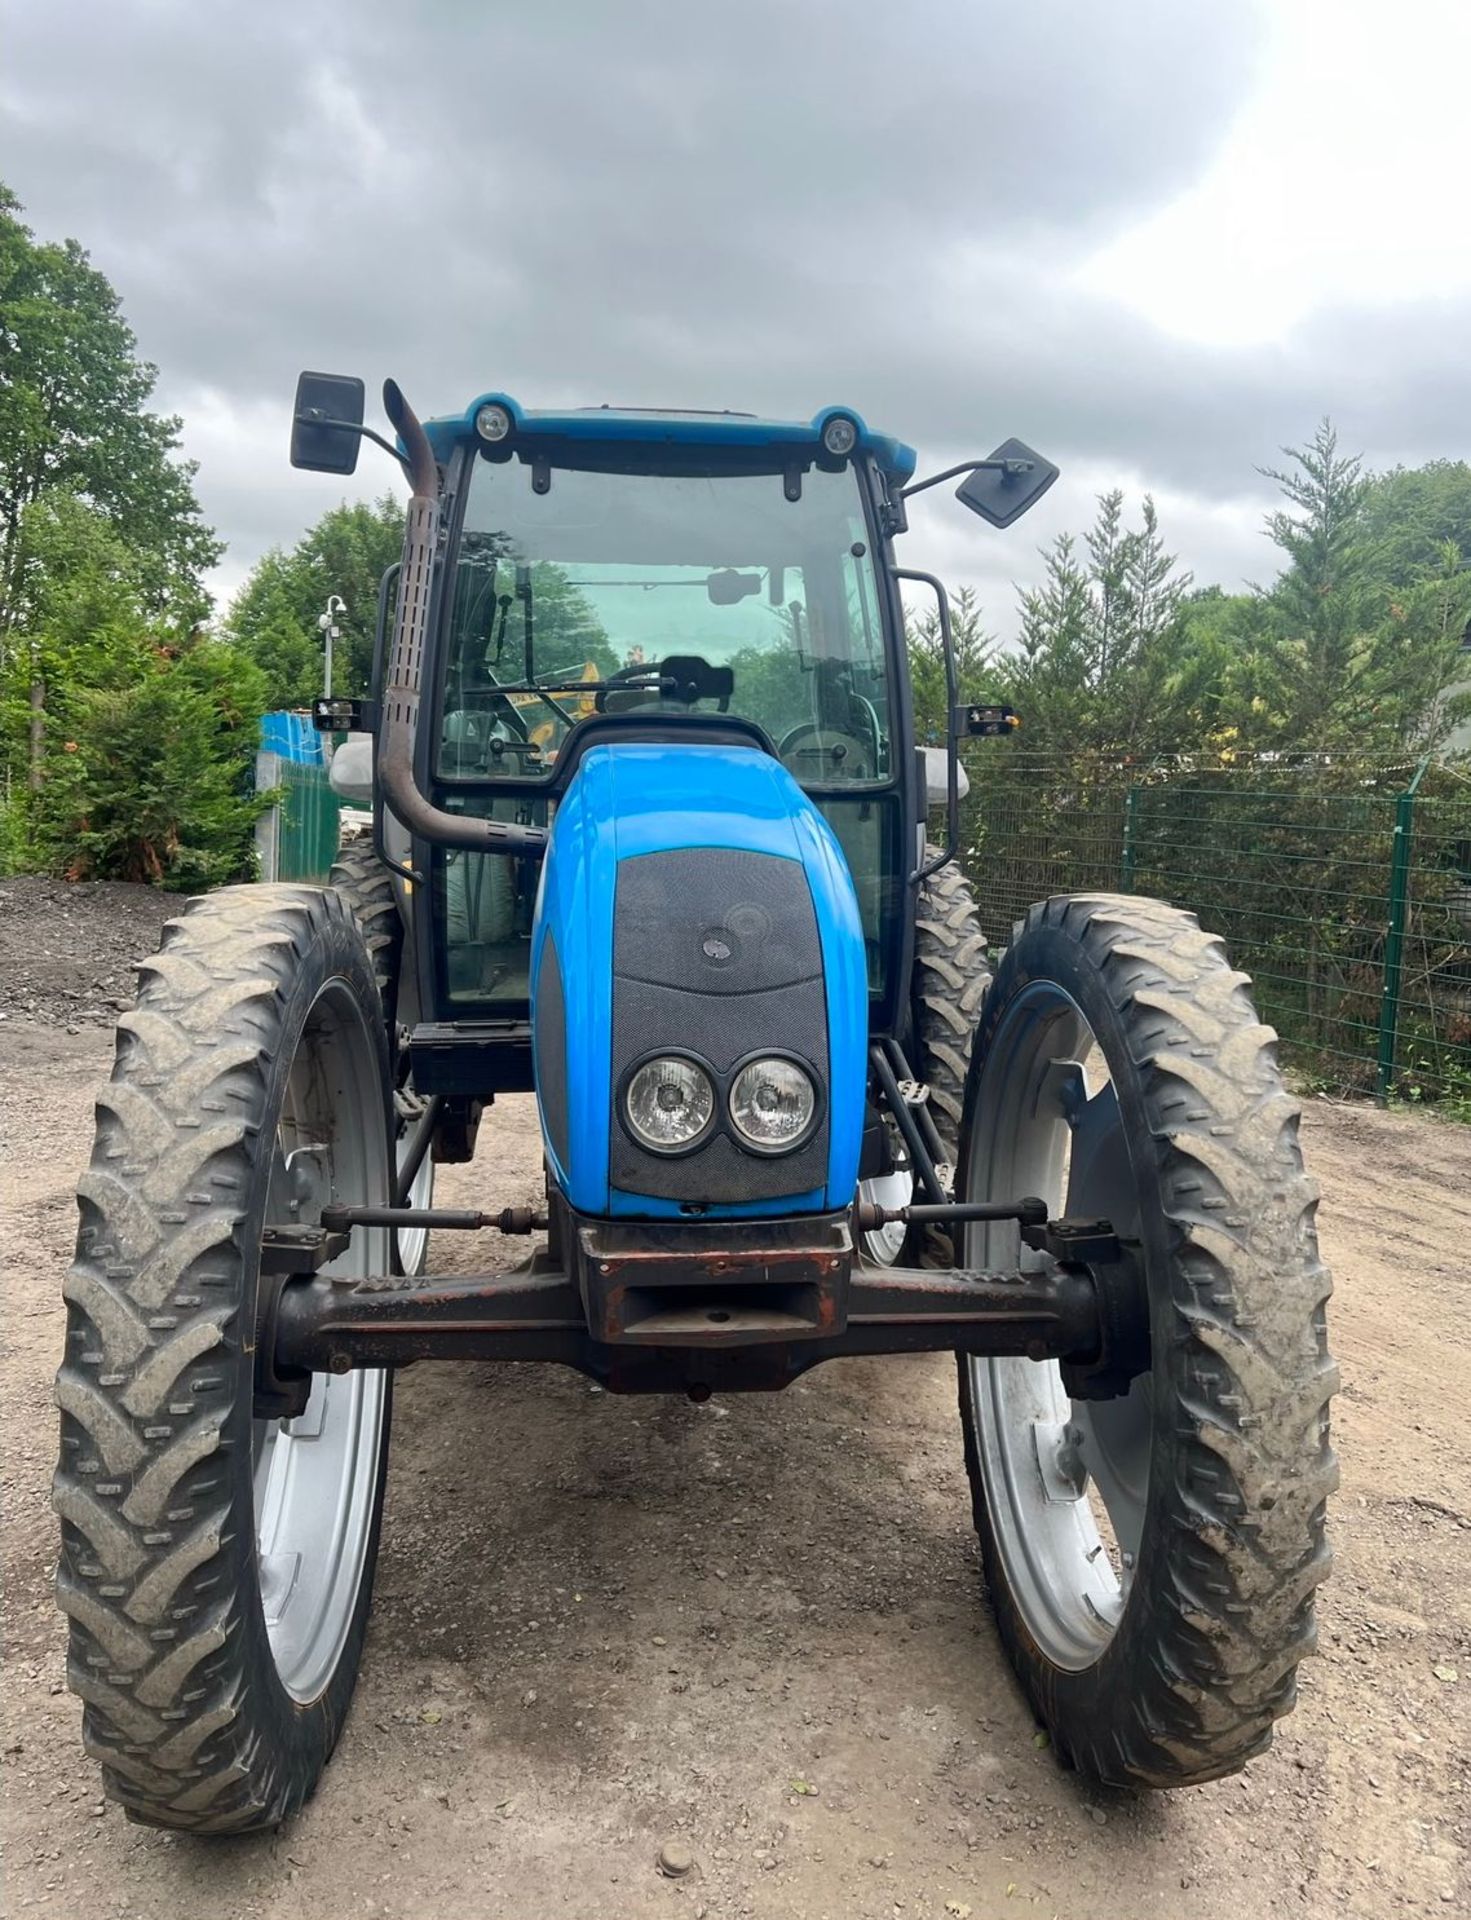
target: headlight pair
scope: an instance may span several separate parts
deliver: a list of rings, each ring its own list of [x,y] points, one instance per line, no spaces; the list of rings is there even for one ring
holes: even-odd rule
[[[633,1137],[649,1151],[672,1154],[690,1149],[706,1136],[714,1123],[718,1096],[713,1074],[693,1056],[669,1054],[652,1057],[637,1067],[629,1078],[623,1095],[624,1118]],[[790,1057],[758,1056],[740,1065],[731,1077],[724,1105],[731,1129],[739,1143],[759,1153],[782,1153],[801,1145],[811,1132],[818,1106],[816,1086],[807,1071]]]

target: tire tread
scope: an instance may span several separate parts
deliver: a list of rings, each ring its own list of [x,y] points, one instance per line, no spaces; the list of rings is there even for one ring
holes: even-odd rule
[[[274,1823],[301,1803],[316,1781],[252,1730],[240,1595],[224,1555],[234,1536],[227,1458],[239,1367],[255,1331],[242,1314],[243,1240],[252,1183],[251,1157],[293,977],[306,951],[330,929],[352,930],[350,907],[333,892],[297,886],[247,886],[190,901],[141,972],[137,1006],[119,1019],[112,1079],[99,1097],[92,1163],[80,1181],[78,1249],[63,1286],[68,1309],[65,1357],[56,1380],[62,1442],[52,1499],[63,1529],[57,1595],[68,1620],[70,1687],[82,1699],[84,1746],[103,1766],[105,1790],[137,1820],[203,1831],[236,1831]]]
[[[1172,1350],[1166,1359],[1178,1424],[1166,1518],[1153,1563],[1155,1591],[1143,1597],[1154,1640],[1130,1670],[1112,1674],[1110,1711],[1077,1716],[1066,1681],[1040,1655],[1004,1592],[1004,1572],[988,1530],[969,1407],[969,1369],[961,1367],[962,1406],[976,1514],[1002,1639],[1059,1749],[1105,1782],[1122,1786],[1180,1786],[1232,1773],[1269,1745],[1274,1722],[1294,1705],[1296,1667],[1316,1646],[1312,1595],[1331,1567],[1324,1516],[1338,1473],[1328,1434],[1328,1406],[1339,1379],[1327,1347],[1325,1308],[1332,1281],[1318,1254],[1314,1222],[1318,1191],[1303,1167],[1298,1135],[1300,1109],[1281,1084],[1274,1032],[1257,1019],[1247,976],[1230,967],[1223,944],[1183,911],[1129,895],[1058,896],[1034,906],[1017,928],[1017,942],[1051,931],[1074,941],[1121,1021],[1147,1119],[1147,1139],[1133,1142],[1161,1196],[1168,1241]],[[1032,959],[1003,965],[977,1048]],[[1128,1614],[1100,1669],[1127,1636]]]

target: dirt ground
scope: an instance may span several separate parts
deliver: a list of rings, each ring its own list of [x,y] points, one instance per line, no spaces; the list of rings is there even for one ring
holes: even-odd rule
[[[37,876],[17,876],[0,880],[0,1048],[4,1048],[6,1022],[19,1019],[75,1031],[90,1026],[113,1027],[119,1010],[132,1005],[138,963],[157,948],[164,920],[181,910],[182,900],[149,886],[115,882],[69,883]]]
[[[4,1911],[72,1920],[244,1920],[244,1916],[668,1916],[673,1920],[1062,1916],[1062,1920],[1218,1920],[1471,1913],[1471,1480],[1466,1432],[1471,1264],[1471,1130],[1410,1116],[1309,1105],[1308,1152],[1324,1189],[1323,1240],[1339,1281],[1331,1328],[1346,1382],[1335,1413],[1344,1484],[1332,1517],[1338,1569],[1321,1597],[1322,1650],[1271,1753],[1235,1780],[1166,1797],[1103,1793],[1057,1768],[1013,1685],[989,1622],[968,1515],[951,1367],[936,1358],[835,1363],[779,1395],[707,1403],[612,1398],[557,1370],[423,1367],[402,1377],[375,1611],[356,1706],[319,1794],[299,1819],[268,1837],[206,1843],[136,1828],[102,1802],[63,1680],[63,1631],[50,1594],[56,1535],[47,1497],[55,1444],[50,1382],[63,1337],[59,1280],[73,1240],[72,1184],[89,1146],[91,1097],[111,1057],[104,1030],[22,1018],[13,1008],[0,1030],[3,1071],[3,1681]],[[532,1198],[536,1153],[530,1102],[516,1099],[488,1116],[479,1162],[442,1178],[441,1198],[498,1205]],[[661,1878],[655,1856],[673,1838],[695,1856],[687,1878]],[[433,1250],[440,1268],[470,1257],[463,1239]]]

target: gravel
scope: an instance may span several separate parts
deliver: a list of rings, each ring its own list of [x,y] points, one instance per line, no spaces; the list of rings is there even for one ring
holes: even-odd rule
[[[0,880],[0,1018],[20,1018],[69,1030],[113,1025],[119,1011],[132,1004],[138,965],[159,947],[164,922],[182,912],[185,897],[138,884],[114,882],[69,883],[29,875]]]

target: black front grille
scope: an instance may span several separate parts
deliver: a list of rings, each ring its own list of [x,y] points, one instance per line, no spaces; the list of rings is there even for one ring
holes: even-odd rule
[[[825,1185],[828,1154],[826,1000],[818,926],[805,874],[797,862],[748,851],[688,848],[633,857],[620,863],[614,916],[613,1104],[610,1144],[610,1183],[620,1191],[681,1201],[725,1204],[783,1197]],[[648,1153],[631,1138],[623,1123],[621,1089],[628,1070],[644,1057],[667,1048],[699,1054],[721,1083],[715,1131],[691,1153],[675,1156]],[[792,1054],[810,1070],[824,1102],[813,1134],[800,1148],[783,1156],[752,1154],[724,1127],[723,1083],[738,1062],[761,1050]]]

